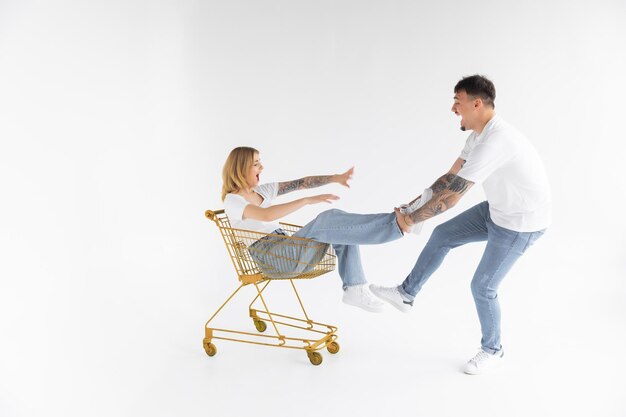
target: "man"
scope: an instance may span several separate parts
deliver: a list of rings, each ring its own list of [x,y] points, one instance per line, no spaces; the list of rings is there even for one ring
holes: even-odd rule
[[[481,349],[466,365],[465,374],[480,374],[502,362],[503,352],[500,337],[500,310],[497,294],[498,287],[515,262],[544,232],[551,222],[551,206],[550,189],[542,162],[534,148],[524,136],[495,114],[495,87],[491,81],[479,74],[461,79],[456,85],[452,111],[461,118],[461,131],[471,130],[463,151],[450,170],[432,185],[432,198],[415,211],[401,216],[403,232],[409,232],[414,225],[444,212],[454,206],[475,183],[482,183],[487,200],[436,227],[412,270],[401,285],[394,287],[370,286],[374,293],[403,312],[410,312],[415,297],[425,283],[441,264],[450,249],[472,242],[487,241],[486,248],[470,285],[482,330]]]

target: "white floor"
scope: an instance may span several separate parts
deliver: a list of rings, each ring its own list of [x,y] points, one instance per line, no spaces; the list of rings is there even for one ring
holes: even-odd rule
[[[530,273],[536,262],[520,263],[500,292],[504,312],[505,365],[491,375],[467,376],[460,369],[478,346],[479,331],[467,282],[449,275],[455,269],[443,267],[440,275],[418,296],[413,313],[405,315],[390,308],[382,314],[370,314],[342,304],[336,271],[312,281],[301,281],[299,287],[312,318],[339,326],[341,350],[336,356],[323,352],[324,362],[315,368],[303,352],[215,340],[219,353],[210,359],[202,348],[203,324],[236,285],[226,258],[213,264],[209,276],[182,276],[166,291],[166,285],[175,282],[157,274],[150,283],[121,286],[113,280],[65,294],[51,284],[47,291],[33,290],[31,304],[14,303],[11,318],[4,309],[4,336],[0,351],[1,380],[0,412],[1,416],[131,416],[216,415],[221,417],[249,415],[270,416],[314,415],[535,416],[572,415],[621,416],[625,414],[624,385],[626,338],[623,324],[624,310],[619,293],[608,293],[601,289],[582,291],[580,271],[548,267],[542,274]],[[245,312],[253,290],[248,287],[224,310],[215,325],[255,331]],[[290,310],[289,286],[277,285],[266,294],[277,312]],[[450,257],[451,266],[473,253],[469,250]],[[371,267],[373,275],[383,276],[382,267]],[[379,248],[383,260],[388,254]]]

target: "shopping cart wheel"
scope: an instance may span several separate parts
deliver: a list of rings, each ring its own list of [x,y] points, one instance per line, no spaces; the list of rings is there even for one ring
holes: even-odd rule
[[[327,345],[327,349],[329,353],[334,354],[338,353],[340,349],[340,345],[337,342],[333,341]]]
[[[313,365],[317,365],[316,366],[321,364],[323,360],[323,358],[321,354],[317,352],[308,352],[307,354],[310,361]]]
[[[203,345],[204,349],[208,356],[212,357],[213,356],[217,353],[217,350],[215,345],[209,342],[205,341],[204,340]]]
[[[265,322],[261,320],[257,319],[253,319],[254,323],[255,326],[258,331],[262,333],[263,332],[266,330],[267,326]]]

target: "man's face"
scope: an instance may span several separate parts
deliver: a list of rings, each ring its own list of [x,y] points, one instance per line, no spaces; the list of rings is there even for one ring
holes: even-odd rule
[[[462,90],[454,94],[454,103],[451,109],[456,115],[461,117],[460,126],[461,130],[464,131],[468,129],[473,129],[474,122],[478,113],[478,100],[472,98],[463,90]]]

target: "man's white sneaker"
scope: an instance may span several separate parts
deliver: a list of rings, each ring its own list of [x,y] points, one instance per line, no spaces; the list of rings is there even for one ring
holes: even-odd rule
[[[356,285],[347,287],[344,292],[342,301],[347,304],[358,307],[370,312],[380,312],[383,310],[384,304],[373,295],[369,289],[367,284],[360,285]]]
[[[464,371],[466,374],[475,375],[484,373],[500,365],[503,361],[503,357],[504,353],[502,350],[494,354],[491,354],[481,349],[473,358],[469,360],[465,367]]]
[[[385,287],[377,285],[372,284],[370,287],[371,291],[377,296],[392,305],[399,310],[407,314],[411,309],[413,305],[413,300],[411,300],[406,297],[399,291],[398,287]]]

